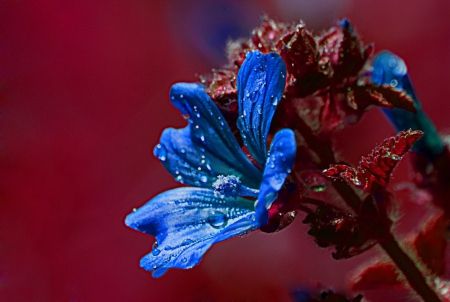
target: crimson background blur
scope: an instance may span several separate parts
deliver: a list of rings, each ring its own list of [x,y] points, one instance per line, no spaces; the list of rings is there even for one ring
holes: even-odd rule
[[[376,50],[389,49],[405,59],[423,107],[442,132],[449,128],[447,92],[450,69],[450,42],[448,38],[450,2],[443,0],[426,1],[352,0],[296,1],[291,0],[149,1],[138,0],[82,1],[17,1],[0,1],[0,80],[1,106],[0,301],[289,301],[289,292],[302,284],[321,281],[336,289],[345,289],[348,272],[379,252],[375,249],[362,256],[340,262],[331,259],[330,252],[316,247],[299,217],[293,225],[279,233],[271,235],[256,233],[214,246],[198,267],[188,271],[173,270],[157,281],[137,266],[140,257],[149,252],[153,239],[125,227],[123,222],[125,215],[158,193],[177,185],[151,154],[164,127],[184,127],[185,122],[169,103],[168,90],[174,82],[198,80],[194,74],[207,72],[225,62],[225,42],[228,37],[248,36],[262,14],[284,21],[295,21],[303,17],[309,27],[318,30],[330,26],[334,20],[347,16],[366,43],[374,41]],[[394,132],[378,111],[374,109],[357,125],[338,134],[341,156],[354,164],[377,143]],[[411,203],[404,211],[420,213],[420,205]],[[389,294],[387,290],[371,293],[373,300]]]

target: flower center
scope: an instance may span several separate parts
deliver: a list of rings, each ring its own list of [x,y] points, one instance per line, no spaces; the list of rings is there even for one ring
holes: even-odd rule
[[[224,195],[225,197],[229,197],[238,198],[236,197],[241,196],[258,197],[259,190],[252,189],[247,187],[243,185],[238,177],[231,175],[227,176],[219,175],[216,180],[212,185],[216,195]]]

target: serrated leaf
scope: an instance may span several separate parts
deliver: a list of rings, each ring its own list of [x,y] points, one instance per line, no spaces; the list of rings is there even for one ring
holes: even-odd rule
[[[389,85],[384,85],[379,86],[374,84],[365,84],[361,86],[356,86],[352,88],[353,94],[354,102],[362,109],[370,105],[373,105],[383,107],[390,109],[397,108],[404,109],[410,112],[415,113],[417,112],[413,99],[407,94],[403,90],[399,90],[394,88]]]
[[[398,135],[384,140],[383,144],[377,147],[367,156],[362,158],[357,168],[342,164],[332,165],[327,169],[323,171],[323,175],[334,178],[340,178],[345,180],[354,186],[368,192],[373,193],[387,186],[391,173],[397,164],[405,154],[409,151],[412,146],[423,134],[423,132],[416,130],[401,131]]]

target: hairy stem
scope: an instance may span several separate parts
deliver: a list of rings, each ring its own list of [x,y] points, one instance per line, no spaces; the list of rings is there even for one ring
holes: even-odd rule
[[[391,232],[389,225],[385,223],[388,221],[387,217],[382,217],[387,219],[381,219],[376,222],[367,221],[367,227],[379,238],[378,242],[383,249],[389,256],[403,274],[412,288],[427,302],[439,302],[440,300],[437,294],[430,288],[421,272],[417,267],[414,261],[402,249]],[[320,159],[320,166],[325,167],[336,163],[330,142],[321,142],[314,134],[300,116],[296,120],[296,128],[304,138],[308,145],[317,155]],[[333,186],[346,203],[358,215],[362,202],[360,198],[352,188],[347,183],[340,181],[334,181]],[[386,213],[381,213],[381,215],[386,215]]]
[[[429,302],[437,302],[441,301],[437,295],[429,286],[426,281],[421,272],[417,267],[415,263],[401,248],[394,237],[390,232],[379,243],[380,245],[393,261],[402,272],[411,287],[422,297],[424,301]]]

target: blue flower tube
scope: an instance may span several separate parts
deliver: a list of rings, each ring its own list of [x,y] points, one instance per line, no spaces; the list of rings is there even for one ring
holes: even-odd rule
[[[426,116],[416,95],[410,81],[405,63],[402,59],[388,51],[383,51],[374,58],[373,63],[373,68],[371,76],[371,81],[376,84],[380,85],[384,84],[389,85],[397,89],[404,90],[413,100],[417,110],[416,114],[398,108],[392,109],[382,109],[385,115],[395,127],[398,132],[409,129],[416,130],[420,130],[424,132],[424,136],[413,145],[412,149],[432,160],[444,151],[444,144],[431,120]]]

